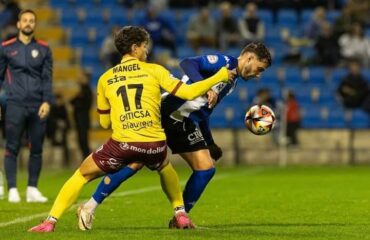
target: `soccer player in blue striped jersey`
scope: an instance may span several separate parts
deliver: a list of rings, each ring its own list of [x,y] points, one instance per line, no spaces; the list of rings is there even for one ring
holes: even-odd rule
[[[167,143],[173,154],[179,154],[188,164],[192,168],[193,172],[187,182],[183,194],[186,212],[190,212],[194,205],[198,200],[215,173],[214,160],[218,160],[222,155],[222,149],[214,142],[209,124],[209,119],[214,108],[223,98],[231,93],[237,85],[236,79],[234,82],[216,84],[207,93],[207,95],[199,97],[191,101],[183,100],[173,95],[165,94],[163,96],[161,107],[162,123],[167,139]],[[271,56],[269,50],[260,42],[248,44],[241,52],[238,58],[226,55],[219,54],[193,57],[184,59],[180,65],[186,75],[181,80],[187,84],[189,84],[200,81],[212,75],[222,67],[226,66],[230,70],[236,69],[237,75],[244,80],[248,80],[252,78],[259,77],[262,72],[271,65]],[[124,181],[136,173],[136,171],[143,166],[139,164],[133,164],[124,168],[120,171],[116,173],[107,175],[108,181],[102,180],[93,196],[88,202],[83,205],[85,217],[91,219],[96,207]],[[169,199],[173,199],[170,185],[162,184],[163,191],[169,196]],[[177,224],[175,218],[170,221],[170,228],[176,228]],[[165,172],[160,172],[162,178],[166,178]]]

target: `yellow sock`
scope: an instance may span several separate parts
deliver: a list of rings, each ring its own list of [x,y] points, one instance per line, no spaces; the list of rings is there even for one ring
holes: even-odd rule
[[[183,207],[184,203],[180,186],[179,181],[178,175],[177,174],[171,163],[167,165],[159,172],[160,176],[161,184],[162,188],[170,202],[171,202],[173,208],[175,209],[179,207]]]
[[[64,184],[57,197],[49,214],[49,216],[50,216],[57,219],[61,217],[65,210],[69,208],[74,202],[77,198],[82,188],[88,181],[88,180],[83,177],[79,169],[78,169],[70,179]]]

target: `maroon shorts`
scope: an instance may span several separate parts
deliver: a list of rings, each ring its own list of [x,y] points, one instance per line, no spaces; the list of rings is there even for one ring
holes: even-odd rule
[[[139,162],[145,164],[149,169],[156,170],[166,158],[167,154],[167,146],[166,141],[148,142],[118,142],[110,138],[106,143],[93,152],[92,157],[97,165],[100,169],[107,173],[115,172],[127,165],[134,162]]]

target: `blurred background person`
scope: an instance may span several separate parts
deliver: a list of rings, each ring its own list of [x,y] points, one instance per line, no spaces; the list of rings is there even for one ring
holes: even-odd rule
[[[264,24],[258,16],[258,8],[256,4],[254,3],[248,3],[245,8],[245,12],[243,17],[239,20],[238,24],[240,33],[242,38],[243,44],[247,44],[254,41],[263,41],[265,36],[265,28]]]
[[[221,16],[218,22],[217,27],[218,25],[219,46],[222,51],[224,51],[230,48],[231,47],[238,47],[240,44],[241,37],[240,37],[237,20],[233,17],[232,12],[232,5],[228,2],[222,2],[220,5]]]
[[[351,61],[349,64],[349,73],[342,80],[337,90],[340,99],[344,107],[349,109],[358,108],[362,106],[365,99],[369,93],[368,83],[364,77],[361,73],[361,68],[360,64],[356,61]]]
[[[326,22],[322,24],[322,29],[316,41],[314,46],[316,51],[316,56],[314,62],[316,64],[325,66],[329,67],[333,67],[337,65],[340,59],[340,48],[339,46],[337,37],[334,35],[331,24],[328,22]]]
[[[356,59],[362,66],[366,67],[370,67],[370,41],[365,35],[364,30],[362,24],[357,22],[353,24],[350,32],[342,35],[339,39],[339,43],[341,51],[342,56],[346,62]]]
[[[153,50],[158,47],[162,47],[166,48],[170,50],[173,57],[177,57],[176,40],[176,32],[175,28],[174,23],[170,21],[170,19],[164,17],[159,14],[160,8],[155,4],[151,4],[147,9],[144,17],[140,20],[139,25],[145,28],[149,33],[151,37]]]
[[[79,146],[83,156],[85,158],[91,153],[89,145],[89,139],[88,135],[90,127],[90,111],[92,104],[92,98],[93,94],[90,85],[91,74],[85,70],[83,70],[80,75],[78,79],[79,91],[75,97],[71,101],[73,108],[73,114],[77,133]]]
[[[286,118],[287,122],[286,131],[286,135],[288,139],[288,145],[294,145],[292,146],[298,145],[297,131],[300,127],[300,110],[298,102],[295,97],[295,95],[293,91],[289,90],[287,94],[286,107]]]
[[[67,138],[70,127],[70,122],[68,116],[67,108],[66,107],[65,102],[61,93],[57,93],[55,96],[55,103],[51,107],[50,114],[47,122],[47,126],[46,135],[50,140],[53,148],[61,147],[62,149],[63,157],[62,155],[63,161],[63,167],[69,167],[70,161],[69,149],[68,144]]]
[[[114,26],[112,26],[110,34],[108,34],[103,41],[102,46],[100,50],[100,58],[105,68],[110,68],[118,64],[121,60],[121,56],[115,47],[113,38],[116,31],[117,31],[121,28],[115,24]]]
[[[26,130],[30,147],[30,153],[28,167],[29,177],[27,190],[26,194],[27,202],[46,202],[48,199],[41,194],[37,187],[42,164],[43,143],[46,125],[46,119],[49,113],[52,100],[52,61],[51,50],[45,42],[34,39],[34,33],[36,26],[36,14],[31,10],[23,10],[19,15],[17,26],[19,32],[18,37],[9,40],[2,43],[0,47],[0,80],[7,79],[5,86],[7,101],[5,117],[6,125],[6,140],[5,169],[9,192],[8,197],[8,201],[13,203],[20,202],[20,197],[17,188],[16,178],[17,168],[17,159],[24,131]]]
[[[214,18],[210,16],[208,8],[202,8],[198,15],[192,17],[189,23],[187,32],[186,36],[192,48],[199,54],[199,47],[215,48],[217,40],[216,37],[217,27]]]
[[[256,95],[254,99],[253,98],[253,103],[259,105],[266,105],[272,109],[273,109],[276,107],[276,103],[275,99],[271,96],[270,91],[268,88],[262,88],[258,90]]]

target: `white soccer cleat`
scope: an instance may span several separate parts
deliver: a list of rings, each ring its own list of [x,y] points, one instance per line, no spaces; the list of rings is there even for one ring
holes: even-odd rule
[[[79,229],[83,231],[90,230],[92,229],[92,227],[94,216],[93,212],[89,211],[88,210],[88,209],[84,207],[84,204],[83,204],[78,207],[77,211],[78,225]]]
[[[27,189],[26,197],[26,201],[30,203],[31,202],[35,202],[44,203],[48,201],[48,198],[47,198],[41,194],[41,192],[35,187],[28,186]]]
[[[21,199],[20,198],[19,192],[18,192],[17,188],[10,188],[8,194],[8,202],[13,203],[19,203]]]

